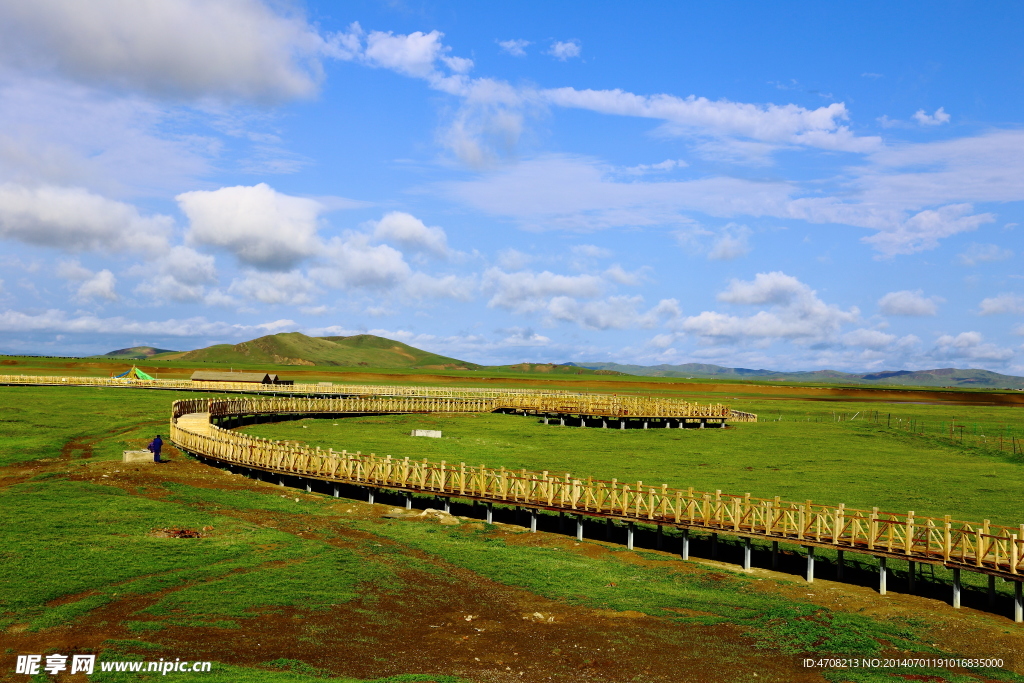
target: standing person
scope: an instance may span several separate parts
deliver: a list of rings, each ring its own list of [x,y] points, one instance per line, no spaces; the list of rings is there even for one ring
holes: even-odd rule
[[[159,434],[154,439],[146,448],[154,454],[154,462],[156,463],[167,462],[160,459],[160,455],[163,442]]]

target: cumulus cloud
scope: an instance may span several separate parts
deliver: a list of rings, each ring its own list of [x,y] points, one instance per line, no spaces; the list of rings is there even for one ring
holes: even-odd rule
[[[376,240],[392,242],[406,249],[427,252],[439,257],[445,257],[449,254],[445,230],[439,227],[428,227],[421,220],[410,214],[402,212],[395,211],[387,214],[373,225],[373,235]]]
[[[979,313],[982,315],[1005,314],[1024,314],[1024,296],[1012,293],[1003,293],[994,297],[986,298],[982,300],[979,306]]]
[[[750,230],[745,226],[730,223],[725,227],[715,241],[708,255],[709,260],[732,260],[744,256],[750,252],[749,238]]]
[[[823,302],[812,289],[794,277],[778,271],[757,274],[752,281],[732,280],[727,288],[716,297],[723,302],[739,305],[770,306],[770,310],[763,310],[749,316],[738,316],[712,311],[705,311],[696,316],[684,318],[678,325],[679,330],[709,339],[741,341],[745,339],[785,339],[807,342],[831,338],[837,333],[843,324],[855,322],[860,315],[856,306],[844,311],[835,305]]]
[[[365,235],[352,235],[345,238],[334,238],[325,245],[320,264],[310,270],[311,277],[322,285],[334,289],[360,288],[379,289],[389,289],[408,279],[412,272],[401,252],[387,245],[370,245]]]
[[[483,290],[493,293],[487,306],[523,313],[535,312],[545,308],[551,297],[576,297],[591,298],[599,296],[604,289],[605,283],[600,277],[592,275],[579,275],[573,276],[559,275],[546,271],[538,273],[527,271],[508,273],[496,268],[489,268],[483,275]]]
[[[1003,362],[1011,360],[1015,355],[1012,349],[1002,348],[990,343],[984,342],[982,335],[974,330],[954,335],[942,335],[937,339],[935,348],[929,353],[930,357],[938,360],[968,362]]]
[[[228,288],[228,292],[248,300],[270,305],[303,305],[312,302],[316,287],[306,276],[299,272],[273,272],[251,271],[241,278],[235,279]]]
[[[1014,257],[1014,251],[1001,247],[995,244],[987,244],[971,243],[965,251],[957,255],[958,260],[962,265],[969,266],[974,266],[980,263],[1001,261]]]
[[[943,107],[939,107],[932,115],[927,114],[923,109],[919,109],[913,116],[913,119],[923,126],[935,126],[950,122],[950,114],[945,112]]]
[[[526,53],[525,48],[531,44],[530,41],[523,39],[509,39],[511,40],[498,41],[498,44],[504,52],[516,57],[525,57]]]
[[[902,290],[887,293],[879,299],[878,304],[880,310],[884,315],[897,316],[934,316],[937,312],[937,304],[944,300],[939,297],[925,297],[922,290]]]
[[[96,85],[122,87],[162,97],[270,101],[313,95],[321,78],[320,56],[337,50],[299,15],[277,13],[260,0],[179,0],[171,3],[160,0],[95,0],[86,4],[72,0],[35,0],[28,2],[0,2],[0,60],[10,66],[42,72],[54,71],[72,79]]]
[[[571,58],[579,57],[581,53],[582,47],[579,40],[574,39],[567,41],[557,41],[552,44],[548,52],[552,56],[561,61],[566,61]]]
[[[873,349],[883,349],[889,347],[897,339],[896,335],[891,334],[875,330],[860,328],[847,333],[842,336],[842,340],[845,345]]]
[[[194,302],[203,301],[220,306],[224,301],[216,295],[210,300],[207,286],[215,284],[218,280],[214,256],[200,253],[186,246],[176,245],[160,255],[148,264],[133,269],[134,273],[143,275],[145,279],[136,287],[135,292],[149,296],[158,301]]]
[[[167,236],[173,227],[173,220],[165,216],[143,216],[134,206],[109,199],[80,188],[45,186],[32,187],[8,183],[0,186],[0,238],[16,240],[28,244],[74,252],[120,250],[153,252],[166,246]]]
[[[55,271],[58,277],[68,280],[74,292],[74,300],[84,303],[99,300],[114,301],[119,298],[116,292],[116,278],[110,270],[106,269],[94,272],[84,267],[76,260],[59,262]]]
[[[119,316],[103,318],[90,315],[70,316],[63,310],[51,309],[38,314],[28,314],[11,310],[0,312],[0,331],[9,332],[87,333],[113,335],[161,335],[186,337],[199,336],[222,336],[239,337],[254,333],[269,334],[295,328],[296,324],[290,320],[279,320],[253,325],[230,324],[218,321],[209,321],[203,317],[157,321],[145,321]]]
[[[674,319],[680,315],[679,303],[674,299],[662,300],[648,311],[642,311],[643,296],[612,296],[602,300],[582,302],[568,296],[557,296],[548,301],[544,308],[547,320],[573,323],[585,329],[596,330],[650,328],[662,321]]]
[[[243,264],[264,270],[288,270],[318,251],[321,245],[317,232],[319,214],[326,208],[318,201],[278,193],[263,182],[255,186],[226,187],[213,191],[194,191],[181,194],[175,197],[190,223],[186,237],[190,243],[218,247],[231,253]]]

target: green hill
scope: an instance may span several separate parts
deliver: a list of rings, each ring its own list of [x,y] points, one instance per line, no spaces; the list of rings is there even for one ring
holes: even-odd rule
[[[733,368],[715,365],[692,363],[677,365],[664,364],[655,366],[627,365],[608,362],[587,362],[574,365],[600,370],[613,370],[627,374],[643,376],[712,379],[776,381],[788,381],[808,383],[836,383],[941,387],[963,387],[1024,389],[1024,378],[1000,374],[986,370],[949,368],[915,371],[885,371],[869,373],[848,373],[831,370],[784,372],[761,369]]]
[[[142,360],[165,354],[174,354],[180,352],[166,349],[161,349],[149,346],[137,346],[128,348],[120,349],[98,356],[104,358]]]
[[[176,360],[247,364],[262,363],[281,365],[326,366],[390,368],[454,369],[472,370],[481,366],[424,351],[400,342],[370,335],[311,337],[295,332],[270,335],[233,345],[223,344],[187,352],[178,356]]]

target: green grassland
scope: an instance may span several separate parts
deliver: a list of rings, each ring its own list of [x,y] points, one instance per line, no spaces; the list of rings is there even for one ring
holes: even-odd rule
[[[0,509],[4,510],[4,546],[0,552],[0,626],[6,633],[56,633],[92,620],[121,601],[140,601],[118,626],[121,632],[98,647],[106,659],[167,653],[166,634],[182,628],[202,629],[213,638],[232,639],[238,632],[260,632],[262,617],[295,613],[299,619],[340,610],[372,620],[359,605],[385,598],[408,604],[428,576],[443,583],[454,568],[567,605],[638,613],[679,625],[678,640],[700,638],[700,628],[732,623],[763,652],[877,653],[889,649],[934,655],[957,654],[934,646],[926,623],[827,609],[797,597],[764,591],[761,583],[739,572],[698,570],[665,554],[631,553],[615,547],[599,556],[575,551],[571,545],[519,544],[491,526],[476,530],[358,517],[340,519],[332,499],[316,496],[282,497],[278,488],[262,485],[234,491],[165,481],[145,491],[112,485],[100,468],[166,430],[170,401],[190,394],[143,390],[0,386]],[[944,439],[940,433],[913,434],[864,416],[869,411],[891,412],[907,421],[975,423],[983,430],[1019,429],[1018,408],[864,404],[768,400],[739,395],[732,407],[760,413],[765,420],[725,430],[629,430],[562,428],[527,417],[506,415],[385,416],[287,422],[245,427],[248,433],[348,450],[576,474],[710,490],[868,507],[1014,524],[1024,521],[1020,496],[1024,467],[1014,455]],[[251,661],[225,664],[203,680],[284,682],[321,680],[333,674],[280,652]],[[903,680],[902,674],[928,674],[935,680],[1023,680],[1007,672],[915,671],[865,675],[855,680]],[[212,528],[195,542],[153,535],[154,527]],[[381,678],[380,683],[418,680],[454,683],[455,677]],[[409,437],[415,428],[442,429],[443,439]],[[148,680],[138,674],[103,674],[99,681]],[[707,640],[708,649],[735,657],[731,644]],[[332,636],[309,630],[305,636],[330,645]],[[359,542],[346,541],[348,532],[361,534]],[[670,611],[681,604],[690,609],[684,614]],[[295,530],[326,529],[320,535]]]

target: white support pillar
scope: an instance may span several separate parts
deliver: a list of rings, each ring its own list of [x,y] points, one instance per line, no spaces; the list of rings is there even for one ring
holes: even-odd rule
[[[744,538],[743,557],[743,567],[744,571],[750,571],[752,562],[752,539],[748,537]]]
[[[412,495],[407,493],[405,496],[405,507],[407,510],[411,510],[413,506],[413,499]]]
[[[704,421],[701,421],[699,425],[700,430],[701,429],[704,429],[706,425],[705,425]]]
[[[622,430],[626,429],[626,424],[625,420],[621,419],[620,420],[620,430]]]
[[[887,589],[887,558],[883,557],[879,557],[879,595],[886,595]]]
[[[443,498],[443,511],[446,513],[450,514],[451,504],[451,502],[449,498]]]
[[[719,428],[726,428],[726,424],[724,421],[719,424]]]
[[[962,591],[961,578],[961,568],[953,568],[953,582],[952,586],[953,590],[952,604],[953,608],[958,609],[961,607],[961,595]]]
[[[538,514],[536,510],[532,509],[529,511],[530,517],[530,531],[535,534],[537,530],[537,524]]]
[[[369,504],[373,504],[374,503],[375,491],[373,488],[368,488],[367,491],[368,492],[367,496],[367,500]]]
[[[663,525],[659,524],[657,525],[656,544],[656,549],[660,550],[663,548],[663,544],[664,534]]]
[[[667,428],[671,428],[671,424],[669,420],[666,419],[665,422],[664,427]]]
[[[806,578],[807,583],[813,583],[814,579],[814,554],[815,550],[813,546],[807,546],[807,555]]]
[[[913,593],[915,589],[917,568],[917,562],[913,561],[908,561],[908,592]]]
[[[333,487],[333,497],[338,498],[340,494],[339,486],[335,484]]]
[[[607,428],[607,420],[606,420],[602,418],[602,428]]]
[[[549,418],[550,417],[546,416],[544,418],[544,424],[547,425],[549,424]]]
[[[778,568],[778,564],[779,546],[779,542],[772,540],[772,556],[771,565],[773,570]]]
[[[680,555],[682,560],[689,560],[690,536],[690,529],[683,529],[681,538],[682,542],[682,546]]]
[[[988,588],[987,592],[988,604],[991,608],[995,603],[996,593],[996,577],[993,575],[988,575]]]
[[[648,429],[648,421],[644,420],[646,421],[643,421],[643,429]]]
[[[1024,622],[1024,591],[1022,591],[1022,583],[1019,581],[1014,581],[1014,622],[1019,623]]]
[[[279,482],[279,486],[284,486],[284,478],[283,476],[279,476],[278,478]]]
[[[565,421],[564,416],[560,416],[560,426],[565,426]]]
[[[627,550],[634,550],[634,540],[635,526],[634,522],[630,521],[627,525]]]
[[[489,502],[486,505],[486,515],[485,519],[487,524],[493,524],[493,503]]]
[[[583,539],[583,519],[582,515],[576,515],[576,539],[581,542]]]
[[[306,490],[307,494],[312,492],[311,481],[307,479],[306,484]]]

